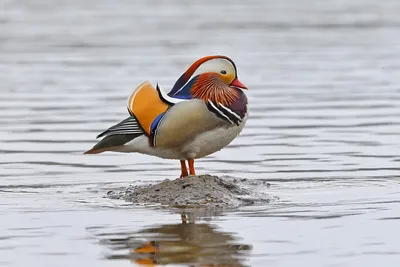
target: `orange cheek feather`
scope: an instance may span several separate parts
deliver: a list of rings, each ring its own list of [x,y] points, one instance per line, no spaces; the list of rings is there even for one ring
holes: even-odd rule
[[[218,74],[211,73],[206,73],[198,76],[190,91],[192,95],[196,98],[206,101],[210,100],[216,103],[220,103],[224,105],[229,105],[235,101],[238,97],[238,93],[227,85],[225,81],[221,80]]]
[[[220,74],[220,77],[226,84],[227,85],[229,86],[235,78],[236,77],[232,74],[226,74],[224,75]]]

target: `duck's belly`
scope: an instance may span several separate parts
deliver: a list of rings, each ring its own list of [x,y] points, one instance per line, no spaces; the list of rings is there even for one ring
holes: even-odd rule
[[[117,151],[121,152],[136,152],[155,156],[167,159],[177,159],[184,160],[201,158],[216,152],[222,149],[234,140],[241,132],[247,120],[247,114],[239,126],[221,127],[199,134],[192,140],[176,147],[164,148],[150,147],[147,136],[142,136],[135,139],[126,144]]]
[[[184,151],[187,151],[187,159],[194,158],[201,158],[216,152],[220,150],[228,145],[239,135],[243,128],[246,122],[247,117],[245,117],[240,125],[227,128],[219,128],[209,131],[203,133],[197,136],[193,141],[189,143],[184,147]]]

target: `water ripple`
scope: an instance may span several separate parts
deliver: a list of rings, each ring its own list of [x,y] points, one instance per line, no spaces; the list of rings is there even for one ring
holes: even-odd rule
[[[296,264],[326,266],[367,266],[375,260],[386,267],[399,260],[397,232],[399,218],[400,148],[400,95],[399,2],[394,0],[304,1],[300,5],[295,1],[250,0],[242,3],[225,0],[188,3],[176,0],[165,2],[159,1],[28,1],[6,0],[0,13],[0,35],[0,218],[0,263],[6,266],[27,265],[71,266],[108,264],[98,258],[117,259],[142,263],[224,264],[228,266],[290,266]],[[241,135],[226,148],[196,163],[198,172],[247,178],[264,181],[274,199],[266,207],[250,206],[240,210],[195,216],[195,224],[183,225],[180,212],[134,208],[129,203],[105,199],[106,191],[137,181],[146,182],[177,177],[180,163],[147,156],[112,153],[90,156],[81,155],[95,143],[97,134],[128,116],[126,109],[127,98],[137,85],[147,79],[167,91],[193,60],[207,54],[226,54],[235,60],[240,78],[248,87],[250,117]],[[130,251],[141,245],[150,249],[153,241],[160,241],[162,254],[146,255]],[[96,246],[110,250],[100,258]],[[203,240],[199,232],[210,238]]]

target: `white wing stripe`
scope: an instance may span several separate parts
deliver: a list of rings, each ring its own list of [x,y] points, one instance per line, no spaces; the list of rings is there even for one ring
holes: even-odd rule
[[[109,131],[111,132],[120,131],[122,131],[127,130],[140,133],[141,132],[142,132],[141,130],[137,130],[133,129],[130,127],[122,127],[120,128],[115,129]]]

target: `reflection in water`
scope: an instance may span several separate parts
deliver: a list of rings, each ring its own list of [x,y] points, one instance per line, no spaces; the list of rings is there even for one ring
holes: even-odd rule
[[[109,259],[128,259],[133,263],[143,266],[149,266],[173,264],[187,264],[190,266],[200,266],[204,267],[209,266],[219,267],[226,266],[233,267],[245,266],[243,262],[252,248],[250,245],[235,243],[236,238],[230,233],[220,231],[215,227],[206,223],[195,223],[195,213],[181,213],[181,223],[177,224],[169,224],[159,225],[143,229],[134,233],[126,233],[125,238],[116,238],[103,240],[112,250],[114,254],[106,257]],[[116,254],[121,251],[128,251],[128,253],[120,254]]]

